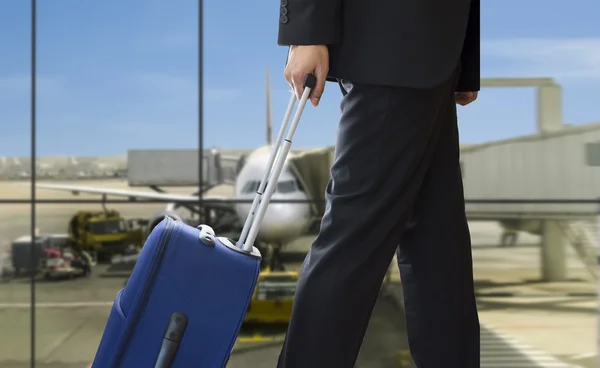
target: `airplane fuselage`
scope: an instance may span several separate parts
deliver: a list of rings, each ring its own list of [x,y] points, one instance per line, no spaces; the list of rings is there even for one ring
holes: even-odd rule
[[[289,167],[290,163],[286,162],[279,179],[271,200],[276,203],[270,203],[259,228],[258,239],[268,243],[279,244],[285,244],[306,233],[312,220],[310,203],[300,203],[308,200],[308,196],[302,187],[299,180]],[[240,220],[244,222],[250,211],[251,205],[267,165],[271,147],[265,146],[254,151],[248,158],[247,162],[237,176],[234,188],[234,195],[236,200],[244,200],[248,203],[235,203],[235,211]],[[296,203],[277,203],[280,201],[291,201]]]

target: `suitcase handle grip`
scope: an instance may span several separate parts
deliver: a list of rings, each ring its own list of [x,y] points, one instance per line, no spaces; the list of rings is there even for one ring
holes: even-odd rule
[[[312,91],[316,84],[316,77],[312,74],[306,74],[303,84],[304,90],[295,114],[290,125],[290,118],[296,103],[296,96],[292,94],[279,132],[274,145],[273,145],[263,177],[258,188],[248,216],[246,220],[239,239],[236,245],[246,252],[251,252],[259,230],[260,225],[263,219],[290,150],[293,137],[304,109]],[[284,136],[289,124],[290,126],[287,135],[284,140]]]
[[[304,89],[308,88],[312,91],[316,85],[316,78],[314,74],[307,74],[305,77],[303,84]]]

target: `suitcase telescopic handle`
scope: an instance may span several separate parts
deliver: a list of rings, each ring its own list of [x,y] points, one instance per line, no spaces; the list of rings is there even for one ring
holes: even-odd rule
[[[263,177],[259,185],[248,216],[246,220],[239,239],[236,245],[243,250],[247,252],[251,251],[259,231],[260,225],[263,219],[290,150],[293,137],[304,109],[312,91],[316,84],[316,77],[312,74],[307,74],[303,84],[304,90],[299,102],[299,105],[290,124],[290,120],[296,101],[296,96],[292,94],[279,132],[271,151]],[[286,130],[288,130],[287,136],[284,138]]]

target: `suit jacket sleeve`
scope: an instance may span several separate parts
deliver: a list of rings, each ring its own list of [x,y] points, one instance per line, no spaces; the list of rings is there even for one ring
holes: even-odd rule
[[[301,45],[331,45],[339,42],[340,30],[341,4],[342,0],[280,0],[280,10],[278,40],[278,44],[282,46]]]
[[[472,0],[471,5],[466,33],[460,60],[461,64],[461,71],[458,82],[457,88],[457,92],[471,92],[480,90],[480,7],[480,0]]]

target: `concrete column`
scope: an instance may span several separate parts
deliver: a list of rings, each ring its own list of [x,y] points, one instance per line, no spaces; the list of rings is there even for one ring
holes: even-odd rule
[[[557,84],[553,84],[549,85],[545,85],[538,87],[537,96],[537,107],[538,112],[537,117],[538,132],[543,133],[557,131],[563,129],[562,102],[562,88]]]
[[[566,259],[566,239],[563,231],[556,221],[544,220],[542,226],[541,238],[542,242],[541,251],[541,272],[542,280],[548,282],[557,282],[566,280],[567,276]]]

